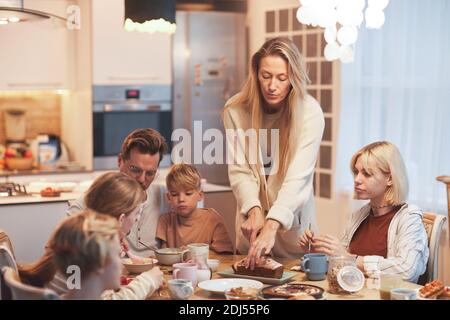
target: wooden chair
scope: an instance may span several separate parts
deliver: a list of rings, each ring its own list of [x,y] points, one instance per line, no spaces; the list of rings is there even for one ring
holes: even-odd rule
[[[13,268],[9,267],[3,267],[2,272],[3,279],[6,285],[11,291],[13,300],[59,300],[60,298],[57,293],[50,289],[44,288],[39,288],[28,285],[21,282],[17,273]]]
[[[424,226],[426,230],[428,238],[429,255],[426,272],[419,278],[419,284],[423,284],[429,282],[433,280],[438,279],[438,272],[439,250],[440,240],[442,229],[446,219],[446,217],[442,215],[438,215],[433,213],[428,212],[424,212],[423,219]]]
[[[437,179],[436,180],[443,182],[445,184],[446,184],[447,189],[447,193],[448,211],[448,216],[450,217],[450,176],[439,176],[435,178]],[[450,219],[449,220],[449,229],[450,227]]]

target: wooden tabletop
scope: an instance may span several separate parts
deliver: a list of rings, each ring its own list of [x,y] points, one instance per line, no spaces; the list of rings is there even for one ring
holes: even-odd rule
[[[328,292],[328,285],[327,280],[315,281],[311,281],[307,280],[305,273],[299,271],[290,281],[295,281],[322,287],[326,292],[325,296],[327,300],[380,300],[379,289],[368,289],[366,286],[358,292],[353,294],[333,294]],[[222,271],[230,268],[233,263],[245,257],[246,256],[234,255],[214,255],[210,254],[210,258],[219,259],[221,262],[217,271]],[[193,295],[188,300],[222,300],[226,298],[222,295],[214,294],[197,287]],[[170,298],[167,287],[165,285],[164,288],[154,293],[149,299],[152,300],[170,300]],[[290,270],[292,266],[299,266],[299,259],[292,259],[274,258],[276,260],[284,265],[284,270],[294,272]],[[171,267],[160,267],[164,272],[165,281],[172,279],[171,271]],[[407,282],[403,282],[402,287],[413,289],[421,287],[416,284]],[[215,271],[214,273],[212,279],[221,278]],[[267,284],[264,284],[265,287],[271,285]]]

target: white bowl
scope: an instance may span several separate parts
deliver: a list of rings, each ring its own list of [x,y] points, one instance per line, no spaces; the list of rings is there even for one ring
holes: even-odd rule
[[[207,259],[207,264],[208,266],[211,270],[213,272],[217,271],[218,268],[220,264],[220,260],[216,259]]]
[[[152,269],[154,265],[158,263],[158,259],[148,258],[143,258],[144,262],[143,264],[139,264],[133,263],[132,259],[127,258],[123,258],[125,259],[122,259],[122,263],[130,274],[138,274]]]
[[[185,256],[188,251],[189,250],[182,250],[178,248],[162,248],[164,249],[159,249],[155,251],[155,255],[158,260],[160,264],[172,266],[173,264],[182,262],[184,261],[186,257]]]

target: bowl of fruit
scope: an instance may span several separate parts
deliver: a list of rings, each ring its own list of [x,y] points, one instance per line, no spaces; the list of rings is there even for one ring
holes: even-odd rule
[[[30,149],[23,148],[19,148],[15,149],[11,148],[7,148],[4,155],[5,157],[5,163],[8,169],[13,170],[30,170],[33,166],[33,155]]]

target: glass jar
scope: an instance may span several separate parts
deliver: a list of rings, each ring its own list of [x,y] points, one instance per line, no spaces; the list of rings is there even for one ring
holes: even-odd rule
[[[343,288],[339,283],[338,276],[341,269],[348,266],[356,267],[356,257],[340,256],[329,256],[329,262],[327,276],[328,288],[329,286],[328,292],[336,294],[348,293],[348,291]]]

